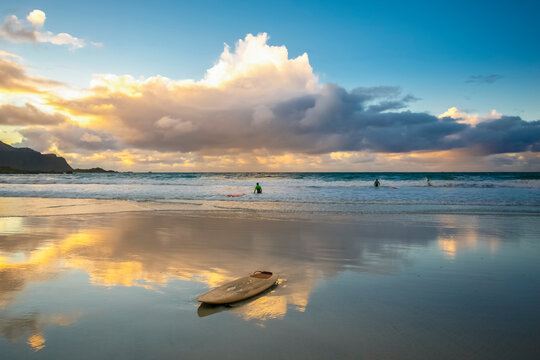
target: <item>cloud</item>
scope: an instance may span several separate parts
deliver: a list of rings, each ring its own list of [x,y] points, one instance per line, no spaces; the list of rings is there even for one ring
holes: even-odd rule
[[[218,62],[212,68],[208,69],[200,84],[207,86],[214,87],[226,84],[230,87],[237,87],[247,89],[260,89],[261,85],[258,81],[264,81],[264,85],[272,88],[277,85],[286,91],[288,87],[310,91],[315,90],[317,86],[317,78],[313,73],[307,54],[303,54],[294,59],[289,59],[287,50],[285,46],[271,46],[267,44],[269,37],[265,32],[255,36],[249,33],[244,40],[240,40],[236,43],[235,51],[231,54],[230,47],[226,44]]]
[[[268,37],[265,33],[247,36],[236,43],[234,49],[226,45],[220,57],[201,80],[173,80],[159,75],[144,79],[128,75],[100,74],[93,77],[90,87],[67,97],[47,91],[46,95],[38,94],[46,109],[58,112],[70,120],[54,123],[51,119],[29,120],[25,129],[19,131],[25,145],[41,150],[55,149],[77,161],[95,162],[99,160],[124,166],[158,167],[163,170],[194,169],[225,169],[230,166],[247,170],[317,168],[339,169],[350,168],[359,169],[366,164],[406,164],[409,170],[412,163],[423,164],[424,168],[436,168],[443,162],[436,154],[454,159],[457,167],[467,158],[494,156],[500,154],[538,151],[540,140],[540,122],[526,122],[519,117],[505,116],[494,111],[485,115],[471,114],[452,106],[439,116],[407,110],[409,103],[418,99],[410,94],[404,95],[398,86],[359,87],[348,91],[337,84],[320,84],[306,54],[290,59],[286,47],[267,45]],[[41,91],[49,80],[28,75],[23,67],[7,59],[0,59],[0,70],[9,76],[0,76],[0,88],[25,88],[29,91]],[[31,107],[42,109],[28,101],[25,113],[32,113]]]
[[[14,42],[50,43],[56,45],[68,45],[72,49],[78,49],[86,46],[86,41],[66,33],[61,33],[55,34],[50,31],[41,31],[47,16],[42,10],[35,9],[28,14],[25,21],[19,18],[15,15],[10,15],[6,17],[0,26],[0,39],[5,39]],[[97,47],[103,47],[102,43],[91,42],[91,44]]]
[[[35,9],[28,14],[27,19],[27,20],[31,23],[36,27],[40,27],[44,24],[46,17],[45,13],[41,10]]]
[[[5,51],[0,50],[0,57],[3,58],[17,60],[21,60],[21,57],[15,54],[10,53]]]
[[[540,151],[540,120],[527,122],[516,116],[502,116],[501,118],[479,124],[475,127],[468,128],[457,142],[456,146],[462,145],[470,148],[475,149],[484,155],[506,153],[513,153],[530,151],[535,152]]]
[[[92,41],[90,42],[92,46],[99,48],[103,48],[104,46],[105,45],[101,42],[94,42]]]
[[[116,140],[109,134],[86,128],[74,123],[65,122],[59,125],[46,127],[40,126],[30,126],[19,131],[25,140],[15,145],[30,147],[41,152],[48,151],[52,148],[56,148],[63,152],[81,153],[101,151],[117,148]]]
[[[499,74],[492,74],[488,75],[471,75],[466,82],[470,83],[491,84],[498,80],[499,80],[504,77],[503,76]]]
[[[492,110],[492,112],[483,116],[476,114],[470,114],[464,111],[462,111],[455,107],[451,107],[445,112],[439,115],[439,119],[444,119],[442,118],[448,117],[455,120],[459,123],[470,124],[468,125],[475,126],[481,122],[488,121],[501,118],[502,114],[496,112],[496,110]]]
[[[410,101],[417,100],[411,95],[402,96],[399,87],[360,87],[349,91],[335,84],[319,84],[305,54],[290,60],[284,46],[269,46],[267,34],[248,35],[237,43],[234,52],[226,45],[217,63],[209,70],[201,81],[176,81],[158,76],[139,81],[130,76],[103,75],[95,77],[86,97],[68,100],[58,99],[55,105],[66,109],[73,114],[101,117],[108,120],[93,123],[95,129],[109,133],[124,147],[169,152],[196,152],[202,154],[210,154],[221,151],[249,152],[264,149],[275,154],[286,152],[310,154],[322,154],[334,152],[367,151],[382,153],[404,153],[418,151],[437,151],[471,147],[484,154],[499,153],[505,149],[512,151],[527,151],[538,146],[540,125],[536,122],[527,123],[518,117],[505,117],[495,112],[482,117],[465,113],[453,107],[439,117],[428,114],[404,111]],[[495,142],[503,140],[506,144],[497,147]],[[500,133],[495,126],[504,127],[504,134]]]
[[[33,105],[28,103],[23,107],[15,106],[7,104],[0,106],[0,125],[18,126],[31,125],[55,125],[64,122],[67,118],[61,114],[55,113],[45,113]]]
[[[65,86],[65,84],[46,78],[27,74],[26,69],[17,63],[6,58],[0,58],[0,89],[11,91],[22,91],[32,93],[41,93],[55,87]]]
[[[47,42],[56,45],[70,45],[72,49],[78,49],[84,47],[86,44],[85,40],[78,38],[74,37],[67,33],[60,33],[56,35],[49,31],[42,33],[36,33],[36,37],[38,42]]]
[[[9,40],[13,42],[37,42],[36,31],[33,27],[29,28],[25,26],[24,22],[20,20],[14,15],[8,15],[4,20],[0,26],[0,39],[5,39]]]

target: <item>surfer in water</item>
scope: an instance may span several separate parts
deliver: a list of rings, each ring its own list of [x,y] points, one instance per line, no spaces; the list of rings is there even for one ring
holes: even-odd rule
[[[426,177],[426,180],[427,186],[432,186],[431,182],[430,181],[429,177]]]
[[[379,187],[380,184],[379,179],[376,179],[374,183],[374,187]]]
[[[258,184],[260,183],[256,183],[256,185],[254,189],[254,193],[260,194],[261,192],[262,194],[262,187]]]

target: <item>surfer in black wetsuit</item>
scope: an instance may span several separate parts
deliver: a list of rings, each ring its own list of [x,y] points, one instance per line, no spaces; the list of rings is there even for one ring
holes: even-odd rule
[[[379,179],[376,179],[374,183],[374,187],[379,187],[380,184]]]
[[[256,183],[256,185],[254,189],[254,193],[260,194],[261,192],[262,194],[262,187],[258,184],[260,183]]]

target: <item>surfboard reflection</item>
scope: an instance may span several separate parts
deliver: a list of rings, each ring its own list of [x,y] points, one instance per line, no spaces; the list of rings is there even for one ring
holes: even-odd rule
[[[273,311],[269,312],[268,305],[274,303],[271,298],[280,298],[283,296],[271,296],[282,281],[279,279],[276,283],[266,290],[248,299],[228,304],[221,304],[217,305],[202,303],[197,310],[198,317],[206,317],[223,311],[227,311],[231,310],[239,313],[245,318],[251,318],[255,317],[260,319],[260,317],[254,316],[250,316],[249,314],[259,313],[260,314],[266,313],[267,314],[272,313],[274,314],[281,313],[281,311],[277,312]],[[245,310],[252,310],[245,312],[241,311],[244,306]],[[266,299],[266,301],[260,301],[260,299]],[[274,318],[278,316],[270,316]]]

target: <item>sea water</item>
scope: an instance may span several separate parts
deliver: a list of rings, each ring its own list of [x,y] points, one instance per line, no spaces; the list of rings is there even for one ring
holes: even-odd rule
[[[540,172],[456,173],[400,173],[394,172],[372,173],[155,173],[127,173],[56,174],[34,174],[0,175],[0,197],[28,197],[94,199],[115,199],[135,201],[178,202],[184,201],[217,202],[238,208],[261,209],[315,211],[376,212],[382,211],[411,212],[449,211],[496,212],[538,212],[540,203]],[[252,194],[256,182],[260,182],[264,194]],[[374,179],[379,179],[381,186],[376,189],[373,185]],[[246,194],[239,197],[227,197],[236,194]]]

